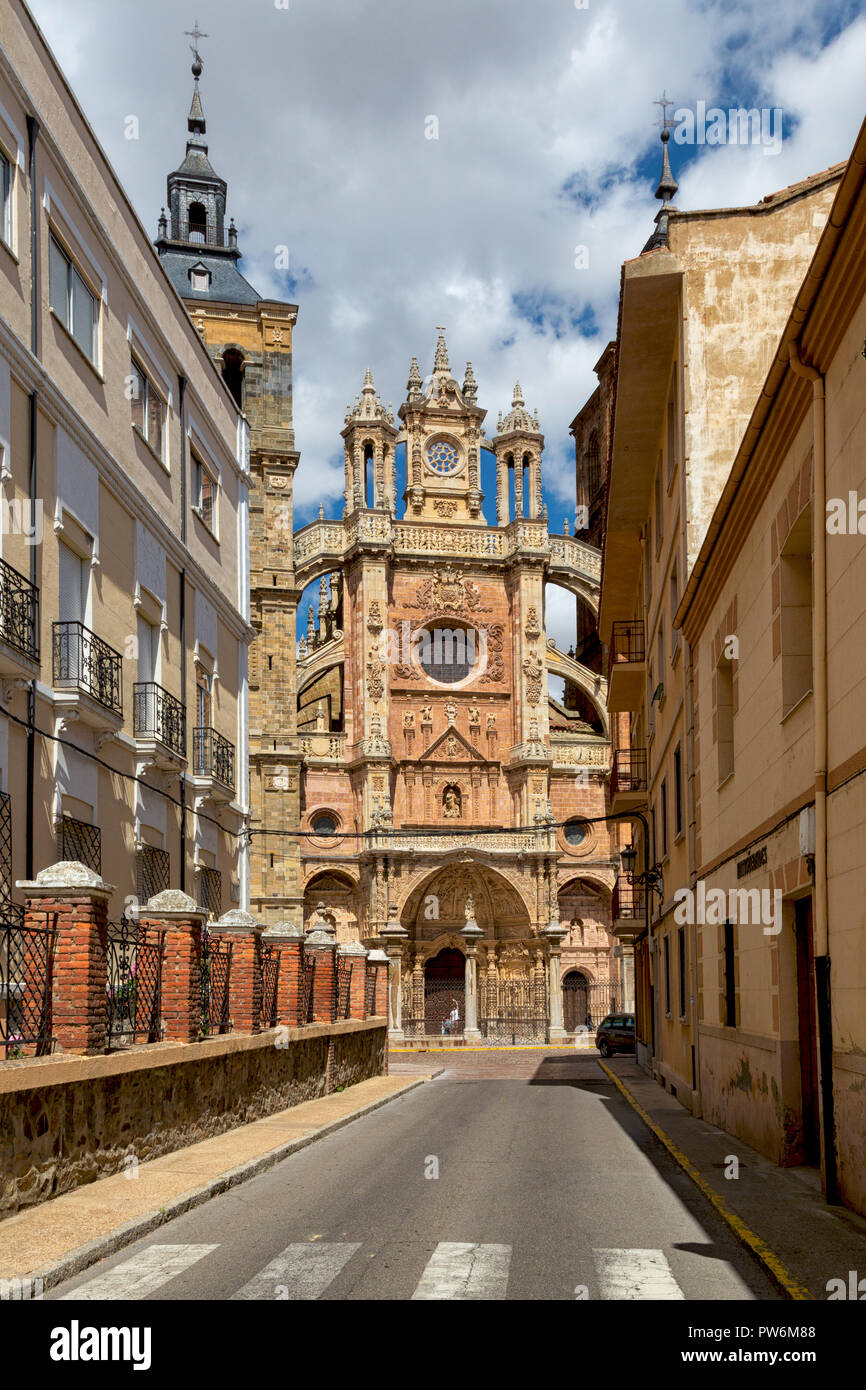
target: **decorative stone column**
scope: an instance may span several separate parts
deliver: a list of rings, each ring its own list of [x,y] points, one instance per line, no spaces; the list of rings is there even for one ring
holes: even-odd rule
[[[465,984],[465,1009],[464,1038],[469,1041],[480,1041],[482,1036],[478,1026],[477,965],[477,950],[479,941],[484,938],[484,932],[479,926],[475,917],[473,900],[469,897],[466,904],[466,924],[460,933],[466,945]]]
[[[276,948],[278,952],[278,965],[276,1007],[276,1018],[278,1025],[297,1026],[301,1021],[299,1016],[300,1002],[300,977],[304,935],[302,929],[293,922],[286,919],[267,927],[262,936],[262,944]]]
[[[312,1022],[329,1023],[334,1022],[336,1006],[336,936],[334,928],[324,915],[324,902],[317,904],[315,920],[306,934],[304,944],[304,957],[313,961],[314,967],[313,979]]]
[[[94,1053],[105,1050],[107,1033],[106,987],[107,983],[107,904],[116,887],[104,882],[101,876],[77,861],[62,861],[39,872],[34,881],[18,881],[17,886],[25,895],[25,927],[39,930],[56,930],[51,983],[51,1011],[53,1036],[58,1050]]]
[[[161,1013],[164,1023],[163,1040],[188,1042],[198,1040],[201,1030],[201,976],[202,930],[207,914],[186,894],[179,890],[170,889],[153,896],[138,914],[139,927],[159,932],[162,940]]]
[[[258,1033],[261,1029],[262,991],[261,947],[262,924],[249,914],[239,909],[232,909],[221,916],[213,926],[212,932],[231,941],[232,953],[229,977],[229,1013],[235,1033]]]
[[[549,945],[548,973],[549,1023],[549,1042],[563,1042],[566,1036],[563,1024],[561,981],[561,944],[567,933],[558,920],[551,920],[543,934]]]
[[[388,1019],[389,1023],[389,1042],[395,1043],[404,1041],[402,1014],[402,965],[403,943],[408,940],[408,933],[399,920],[396,904],[390,907],[387,925],[381,934],[384,941],[389,963]]]
[[[354,1019],[363,1019],[365,1015],[365,998],[367,951],[359,941],[350,941],[337,947],[337,957],[348,958],[350,966],[350,977],[348,1011],[345,1016]]]
[[[372,1017],[387,1017],[389,1004],[388,978],[389,962],[387,954],[382,949],[377,949],[370,952],[367,957],[367,967],[375,970],[375,983],[373,994]]]

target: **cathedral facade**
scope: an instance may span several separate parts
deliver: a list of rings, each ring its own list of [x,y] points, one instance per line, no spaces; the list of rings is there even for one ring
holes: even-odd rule
[[[619,830],[604,821],[611,758],[603,676],[545,635],[545,584],[568,589],[578,605],[578,634],[593,630],[598,604],[601,552],[577,536],[550,534],[542,498],[543,435],[519,388],[491,440],[471,365],[458,385],[441,331],[431,373],[424,381],[415,358],[397,417],[378,397],[370,372],[344,421],[345,491],[342,515],[295,528],[292,492],[298,461],[292,419],[292,338],[298,306],[261,297],[240,272],[237,231],[225,223],[227,187],[210,164],[196,55],[186,157],[168,179],[168,209],[161,218],[156,246],[227,387],[250,420],[250,622],[257,635],[250,648],[250,910],[259,920],[308,928],[324,915],[340,940],[387,948],[392,959],[391,1037],[477,1036],[508,1041],[554,1039],[598,1021],[612,1007],[631,1007],[631,953],[611,935],[611,898],[619,863]],[[496,458],[496,525],[484,518],[481,467],[484,450]],[[296,633],[299,602],[311,585],[317,595],[301,634]],[[564,682],[561,701],[547,692],[550,674]],[[198,461],[191,485],[201,488],[207,461]]]
[[[545,585],[551,581],[571,591],[590,616],[597,610],[599,551],[572,535],[550,535],[542,499],[543,436],[517,385],[511,408],[488,439],[471,363],[459,386],[440,331],[432,372],[424,381],[413,358],[405,400],[396,415],[379,400],[370,371],[344,423],[345,493],[342,518],[316,520],[294,534],[295,586],[319,585],[318,622],[311,606],[297,661],[301,779],[302,876],[306,927],[323,914],[332,920],[338,940],[359,936],[367,945],[386,945],[392,959],[392,1033],[407,1038],[457,1034],[517,1041],[559,1037],[629,1003],[628,965],[610,934],[610,904],[618,863],[618,831],[604,822],[609,764],[604,679],[555,646],[545,633]],[[496,457],[496,526],[485,520],[480,482],[482,449]],[[398,446],[405,446],[405,490],[397,503]],[[561,702],[548,693],[548,675],[562,676],[566,694]]]

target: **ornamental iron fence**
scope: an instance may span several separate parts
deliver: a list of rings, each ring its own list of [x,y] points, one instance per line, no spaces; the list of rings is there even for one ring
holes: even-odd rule
[[[202,944],[200,985],[201,1035],[206,1036],[231,1031],[232,1024],[229,1015],[229,984],[231,964],[231,943],[212,935],[205,925],[202,932]]]
[[[367,962],[365,968],[364,1014],[367,1018],[374,1016],[375,1010],[376,981],[377,967]]]
[[[52,996],[52,967],[56,930],[54,926],[41,928],[25,927],[23,909],[10,903],[0,907],[0,1044],[6,1059],[22,1056],[25,1048],[33,1048],[37,1056],[51,1053],[53,1045],[51,1002]]]
[[[161,1011],[162,945],[158,935],[136,922],[121,917],[120,923],[108,923],[106,1001],[106,1027],[108,1047],[130,1045],[141,1039],[147,1042],[160,1041],[162,1033]]]
[[[335,1004],[335,1019],[344,1019],[350,1017],[350,998],[352,971],[352,956],[342,955],[337,951],[335,965],[335,988],[334,992]]]
[[[483,1013],[479,1020],[481,1034],[488,1040],[514,1045],[546,1041],[548,1024],[546,976],[540,971],[531,976],[487,980],[483,993]]]
[[[315,959],[305,953],[302,955],[298,986],[298,1023],[302,1025],[312,1021],[313,1007],[313,991],[315,971]]]
[[[257,953],[258,969],[260,970],[262,983],[260,1020],[263,1027],[272,1027],[277,1025],[277,998],[279,967],[279,952],[275,947],[263,943]]]

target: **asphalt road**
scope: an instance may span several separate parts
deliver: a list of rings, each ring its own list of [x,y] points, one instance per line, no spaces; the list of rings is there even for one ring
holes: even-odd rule
[[[424,1065],[446,1067],[443,1075],[281,1162],[275,1168],[173,1221],[45,1295],[47,1299],[257,1300],[632,1299],[729,1300],[778,1299],[774,1287],[590,1058],[539,1052],[430,1056]]]

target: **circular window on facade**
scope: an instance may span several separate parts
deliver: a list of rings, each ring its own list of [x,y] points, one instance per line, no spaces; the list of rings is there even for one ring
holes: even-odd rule
[[[429,445],[427,451],[427,463],[431,471],[440,475],[449,475],[455,473],[460,468],[460,456],[455,446],[446,440],[437,440]]]
[[[441,625],[435,625],[423,630],[418,647],[418,660],[422,669],[432,680],[445,684],[456,684],[471,676],[478,664],[479,657],[477,633],[474,629]]]
[[[336,818],[329,813],[323,812],[318,814],[313,818],[312,827],[314,834],[325,837],[335,835],[338,828]]]
[[[573,847],[578,847],[585,841],[589,832],[586,823],[577,819],[571,819],[564,824],[564,836],[567,843]]]

